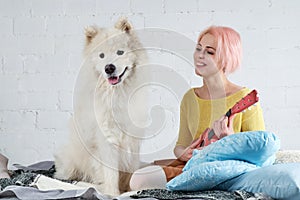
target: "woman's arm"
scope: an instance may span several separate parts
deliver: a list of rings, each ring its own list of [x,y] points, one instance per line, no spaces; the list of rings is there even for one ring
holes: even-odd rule
[[[181,146],[180,145],[176,146],[175,145],[174,152],[175,155],[179,160],[184,161],[188,161],[192,156],[193,150],[197,148],[200,144],[200,139],[197,140],[193,142],[192,143],[192,144],[187,147]]]

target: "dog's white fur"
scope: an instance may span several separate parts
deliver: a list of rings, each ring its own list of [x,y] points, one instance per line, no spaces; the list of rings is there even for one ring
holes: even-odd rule
[[[141,66],[146,60],[146,55],[136,35],[131,26],[126,19],[121,19],[116,23],[114,28],[99,28],[95,26],[86,27],[86,45],[84,51],[84,60],[78,77],[74,91],[74,115],[71,121],[71,137],[69,142],[60,152],[55,155],[56,174],[55,178],[78,180],[88,182],[94,184],[101,193],[112,195],[117,195],[127,190],[130,174],[139,168],[139,153],[141,130],[132,123],[132,119],[140,119],[140,108],[138,104],[130,107],[132,115],[128,114],[130,94],[133,94],[138,82],[136,78],[137,68]],[[115,65],[115,70],[112,74],[108,75],[104,67],[109,64]],[[112,76],[116,78],[112,82],[107,79]]]

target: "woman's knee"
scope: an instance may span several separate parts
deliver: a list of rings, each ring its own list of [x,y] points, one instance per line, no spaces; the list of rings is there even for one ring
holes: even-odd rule
[[[156,166],[150,166],[143,168],[140,169],[134,172],[131,178],[130,182],[130,186],[131,190],[140,190],[144,189],[161,188],[165,188],[166,183],[167,183],[165,174],[163,169],[161,168],[163,167],[158,166],[154,165]]]

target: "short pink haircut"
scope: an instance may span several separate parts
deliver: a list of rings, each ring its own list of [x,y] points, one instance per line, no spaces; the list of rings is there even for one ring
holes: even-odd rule
[[[222,66],[224,71],[224,72],[228,74],[233,72],[240,67],[241,62],[242,58],[242,50],[241,39],[239,33],[232,29],[232,28],[220,26],[210,26],[199,35],[198,42],[199,43],[203,36],[208,33],[212,35],[216,38],[217,47],[216,48],[216,58],[218,62],[218,64]]]

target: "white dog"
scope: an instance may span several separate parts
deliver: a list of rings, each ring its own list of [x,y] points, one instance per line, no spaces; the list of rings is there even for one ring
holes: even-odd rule
[[[140,140],[142,136],[142,129],[137,127],[133,121],[138,122],[141,118],[143,105],[134,101],[134,94],[138,87],[138,79],[135,73],[140,73],[138,69],[145,63],[146,55],[138,39],[131,26],[126,19],[121,19],[116,23],[114,28],[100,28],[93,26],[86,28],[86,45],[84,51],[84,60],[78,77],[74,91],[74,114],[71,125],[72,128],[70,141],[55,157],[56,172],[55,177],[62,179],[77,180],[91,183],[95,185],[100,192],[111,195],[116,195],[128,190],[128,185],[130,174],[139,168],[139,154]]]

